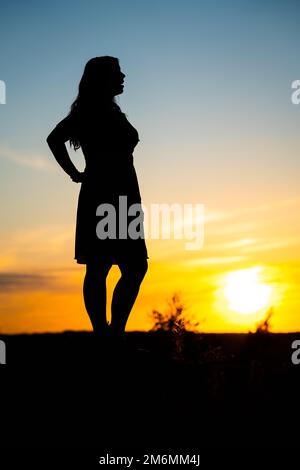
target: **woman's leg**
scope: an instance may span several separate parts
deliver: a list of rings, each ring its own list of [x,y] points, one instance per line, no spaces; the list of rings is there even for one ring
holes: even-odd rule
[[[94,332],[100,334],[106,332],[107,327],[106,312],[106,277],[111,267],[111,263],[101,261],[99,262],[94,261],[86,263],[86,273],[83,286],[83,291],[85,306],[93,327]]]
[[[118,334],[121,334],[125,329],[128,318],[139,291],[140,285],[148,269],[148,263],[146,258],[139,260],[131,260],[127,262],[123,261],[118,264],[121,271],[121,276],[114,290],[113,295],[111,309],[111,327],[113,331]]]

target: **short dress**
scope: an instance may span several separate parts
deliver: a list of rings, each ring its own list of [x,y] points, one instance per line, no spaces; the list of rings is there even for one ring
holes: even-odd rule
[[[118,107],[104,112],[91,122],[80,126],[79,139],[86,165],[78,199],[75,238],[75,254],[74,258],[78,264],[85,264],[91,261],[106,261],[112,264],[118,264],[123,261],[134,262],[144,258],[149,258],[144,233],[144,214],[139,186],[133,160],[133,151],[139,140],[138,133]],[[102,235],[104,227],[109,236],[101,235],[100,239],[96,229],[101,226]],[[134,236],[128,236],[128,228],[134,223]],[[104,219],[108,221],[107,206],[109,211],[111,224],[104,224]],[[128,215],[128,211],[133,203],[135,211]],[[119,232],[120,222],[122,216],[121,237]]]

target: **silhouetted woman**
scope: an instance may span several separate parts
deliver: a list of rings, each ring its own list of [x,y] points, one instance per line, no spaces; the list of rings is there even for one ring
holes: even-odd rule
[[[94,57],[87,62],[80,82],[78,95],[71,107],[70,113],[57,125],[47,138],[48,144],[58,163],[74,182],[81,183],[78,202],[75,243],[75,258],[79,264],[86,264],[86,272],[83,289],[85,305],[95,333],[105,337],[108,332],[115,338],[122,337],[131,310],[148,267],[148,255],[144,237],[132,238],[118,237],[119,222],[119,196],[127,196],[127,205],[140,204],[140,233],[143,234],[143,212],[141,206],[141,197],[137,178],[133,162],[133,151],[139,140],[138,132],[129,122],[116,103],[114,97],[122,93],[125,75],[121,71],[118,59],[110,56]],[[96,226],[101,219],[96,213],[97,207],[103,203],[112,204],[116,211],[116,239],[112,238],[111,231],[109,237],[100,239],[96,232]],[[117,264],[121,272],[121,276],[114,290],[111,308],[111,325],[108,326],[106,316],[106,278],[112,264]],[[84,172],[79,172],[71,161],[65,145],[68,140],[75,150],[81,147],[86,165]],[[137,212],[135,216],[127,216],[127,228],[132,220],[139,216]]]

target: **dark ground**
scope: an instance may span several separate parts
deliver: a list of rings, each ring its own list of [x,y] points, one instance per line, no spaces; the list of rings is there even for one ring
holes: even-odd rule
[[[245,448],[244,457],[253,453],[253,449],[262,449],[297,448],[299,444],[300,365],[293,365],[291,361],[291,344],[300,334],[197,334],[187,333],[181,336],[168,333],[127,333],[127,353],[104,355],[89,333],[66,332],[62,334],[0,336],[6,342],[7,364],[1,366],[1,449],[70,449],[72,455],[80,449],[96,448],[109,452],[122,449],[128,453],[129,449],[146,452],[162,450],[195,451],[205,448],[226,449]]]

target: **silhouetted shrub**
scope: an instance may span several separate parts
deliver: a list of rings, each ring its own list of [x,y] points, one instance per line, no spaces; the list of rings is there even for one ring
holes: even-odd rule
[[[164,314],[155,309],[152,310],[152,314],[151,316],[154,324],[150,331],[163,335],[163,340],[171,355],[179,357],[182,359],[187,340],[187,336],[195,331],[199,324],[199,322],[194,322],[187,316],[186,311],[187,310],[178,293],[174,293],[168,302],[168,309]]]
[[[274,313],[273,307],[271,307],[267,312],[265,318],[264,318],[257,324],[255,333],[266,333],[270,332],[271,324],[271,318],[273,317]]]
[[[154,322],[154,326],[152,327],[151,331],[156,331],[161,330],[176,333],[180,333],[184,331],[194,331],[200,323],[198,322],[193,322],[185,313],[186,308],[180,298],[179,294],[175,293],[171,296],[171,300],[167,302],[169,307],[165,313],[162,313],[157,310],[153,309],[152,312],[152,318]]]

